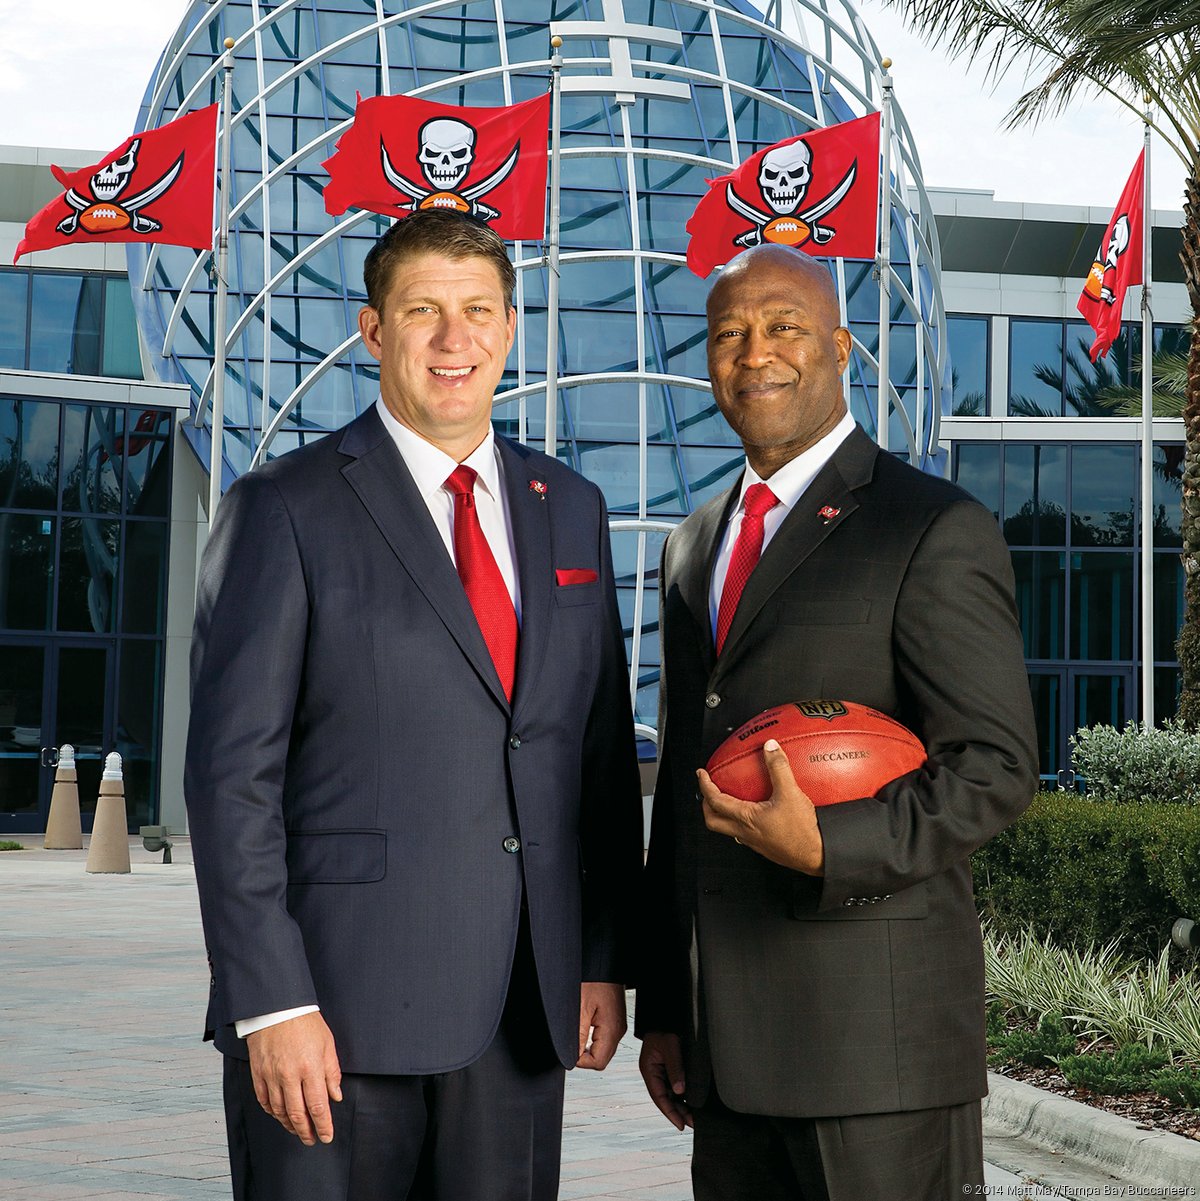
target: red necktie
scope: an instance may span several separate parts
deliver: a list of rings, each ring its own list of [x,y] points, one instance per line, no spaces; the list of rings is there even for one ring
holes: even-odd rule
[[[761,556],[764,534],[764,515],[779,502],[766,484],[758,483],[747,488],[743,503],[743,517],[730,559],[718,610],[716,637],[716,651],[720,654],[746,583]]]
[[[454,502],[454,539],[457,570],[507,697],[511,701],[514,682],[518,636],[516,615],[510,594],[480,525],[473,492],[477,474],[472,468],[460,464],[443,485],[452,493]]]

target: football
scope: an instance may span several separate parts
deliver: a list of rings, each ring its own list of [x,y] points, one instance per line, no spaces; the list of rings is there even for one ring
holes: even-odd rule
[[[470,210],[470,204],[456,193],[443,191],[430,194],[420,202],[419,208],[423,210],[432,208],[437,209],[451,210],[465,213]]]
[[[129,227],[132,221],[128,213],[118,205],[98,203],[90,206],[79,214],[79,224],[90,234],[118,232]]]
[[[769,242],[793,246],[800,245],[808,239],[811,231],[807,223],[797,217],[776,217],[766,223],[762,231],[762,237]]]
[[[772,790],[761,747],[774,737],[784,749],[798,784],[817,807],[872,796],[885,784],[923,765],[926,752],[918,738],[901,724],[874,709],[848,701],[812,700],[789,703],[764,711],[735,731],[716,749],[706,768],[715,785],[724,793],[753,803],[767,800]]]

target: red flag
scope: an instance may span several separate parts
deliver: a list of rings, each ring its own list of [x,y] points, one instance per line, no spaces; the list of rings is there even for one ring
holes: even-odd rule
[[[95,165],[69,173],[54,165],[50,170],[66,191],[30,219],[13,260],[33,251],[91,241],[165,243],[202,249],[212,246],[214,226],[215,163],[217,107],[215,103],[154,129],[135,134]]]
[[[537,239],[545,235],[549,94],[509,107],[468,107],[443,105],[408,96],[359,98],[353,124],[339,139],[334,155],[323,164],[331,177],[324,191],[325,210],[336,217],[352,205],[388,216],[403,217],[419,209],[446,208],[474,215],[489,223],[502,238]]]
[[[874,258],[877,248],[880,115],[876,113],[780,142],[751,156],[730,174],[713,179],[685,228],[690,235],[686,261],[693,273],[703,278],[747,248],[765,243],[787,244],[815,255],[849,258]]]
[[[1093,362],[1104,357],[1120,332],[1123,301],[1127,287],[1143,283],[1143,207],[1144,149],[1127,182],[1101,242],[1077,305],[1078,309],[1097,335],[1089,353]]]

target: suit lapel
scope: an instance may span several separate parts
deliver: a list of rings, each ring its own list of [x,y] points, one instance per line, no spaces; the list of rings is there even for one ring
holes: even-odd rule
[[[543,658],[551,620],[550,608],[553,601],[553,571],[550,525],[550,507],[555,499],[546,491],[539,491],[529,486],[534,480],[545,486],[544,472],[530,468],[527,449],[498,435],[496,441],[502,465],[502,477],[512,531],[521,601],[521,619],[513,703],[514,715],[526,704]]]
[[[426,506],[396,446],[372,407],[348,426],[338,451],[353,457],[341,470],[381,533],[431,607],[502,706],[508,705],[492,660],[457,573]]]
[[[857,426],[801,496],[766,548],[746,584],[723,648],[722,659],[731,652],[774,592],[860,505],[853,492],[870,481],[878,448]],[[836,515],[829,517],[820,514],[821,509],[837,510]]]
[[[676,548],[672,548],[674,556],[684,565],[679,577],[679,591],[697,626],[697,634],[702,651],[706,673],[711,673],[716,657],[710,613],[710,588],[714,563],[731,509],[740,493],[740,473],[739,480],[731,489],[715,498],[696,512],[686,525],[672,535],[672,539],[683,537],[684,541]]]

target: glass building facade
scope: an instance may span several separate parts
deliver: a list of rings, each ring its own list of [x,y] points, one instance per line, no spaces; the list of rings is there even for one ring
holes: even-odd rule
[[[957,416],[1030,419],[1005,425],[1005,438],[976,441],[955,431],[951,476],[992,510],[1012,552],[1025,653],[1037,719],[1042,776],[1053,781],[1070,768],[1069,739],[1079,727],[1103,723],[1120,727],[1140,717],[1140,558],[1142,550],[1139,428],[1117,420],[1122,400],[1141,397],[1141,325],[1126,324],[1107,357],[1093,365],[1087,355],[1095,334],[1083,321],[1009,316],[1004,337],[996,336],[990,316],[951,314],[948,324],[953,364],[954,412]],[[1176,712],[1179,668],[1175,645],[1183,615],[1184,572],[1180,559],[1183,446],[1181,423],[1177,441],[1155,441],[1153,464],[1154,709],[1157,722]],[[1154,331],[1154,356],[1187,355],[1188,328],[1161,324]],[[993,395],[991,361],[996,354],[1007,356],[1007,384],[1001,396]]]
[[[103,755],[114,748],[124,759],[128,811],[134,827],[157,813],[174,411],[169,408],[136,408],[102,398],[105,390],[71,376],[141,378],[140,357],[127,279],[112,274],[23,269],[0,271],[0,831],[43,829],[52,787],[54,750],[63,743],[74,744],[86,829],[98,788]]]
[[[363,258],[386,219],[355,211],[335,220],[323,211],[324,162],[352,118],[356,96],[408,93],[455,105],[501,105],[529,99],[548,89],[551,21],[567,35],[563,78],[596,90],[563,94],[562,216],[556,426],[551,450],[604,489],[610,511],[638,721],[646,733],[656,722],[658,668],[656,575],[662,539],[686,513],[733,483],[743,460],[738,443],[716,413],[706,379],[703,308],[708,286],[684,266],[685,224],[710,179],[780,139],[879,109],[879,55],[850,4],[832,3],[819,10],[790,0],[757,6],[738,0],[583,0],[402,3],[398,0],[219,0],[192,4],[148,88],[141,122],[151,127],[217,99],[223,38],[234,37],[232,224],[224,482],[266,457],[284,453],[343,424],[374,402],[379,374],[356,334]],[[937,461],[947,355],[934,230],[906,124],[897,108],[893,145],[890,448],[926,467]],[[203,403],[211,393],[213,289],[206,255],[176,248],[130,246],[130,275],[142,332],[164,379],[188,383]],[[495,402],[499,430],[540,447],[545,445],[547,293],[543,244],[514,243],[519,334]],[[846,395],[860,424],[876,433],[879,290],[870,262],[831,261],[856,345]],[[569,37],[573,21],[606,21],[605,38]],[[209,431],[188,429],[207,463]]]

